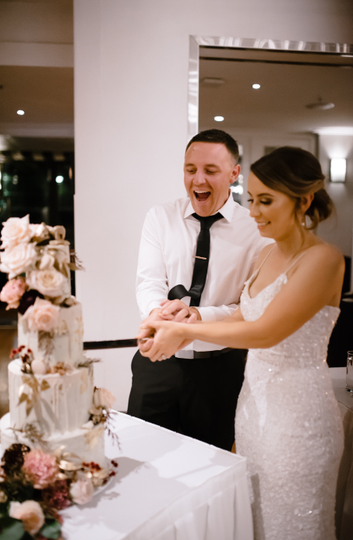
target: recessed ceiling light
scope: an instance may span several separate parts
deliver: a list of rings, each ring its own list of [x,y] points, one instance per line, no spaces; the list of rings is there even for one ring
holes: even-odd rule
[[[22,110],[17,110],[17,114],[19,115],[23,115],[26,113]]]
[[[219,115],[220,116],[215,116],[214,119],[215,121],[220,122],[224,121],[224,117]]]
[[[256,83],[255,82],[252,86],[253,89],[258,89],[262,86],[260,84]]]

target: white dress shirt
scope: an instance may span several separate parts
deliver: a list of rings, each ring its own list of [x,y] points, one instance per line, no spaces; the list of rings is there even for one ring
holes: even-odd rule
[[[190,290],[195,259],[197,238],[200,231],[200,222],[193,217],[194,210],[188,198],[182,198],[170,203],[153,207],[147,214],[143,227],[139,254],[137,276],[137,300],[141,316],[144,320],[154,308],[160,308],[160,302],[168,297],[169,290],[180,283]],[[228,200],[219,211],[224,218],[214,223],[210,229],[210,256],[206,281],[198,309],[203,321],[220,320],[232,314],[237,308],[244,282],[250,277],[256,260],[263,247],[269,243],[268,239],[262,238],[253,219],[249,215],[249,211],[234,201],[231,192]],[[186,348],[198,351],[204,351],[221,349],[221,346],[196,340]],[[186,297],[181,300],[189,306],[190,297]]]

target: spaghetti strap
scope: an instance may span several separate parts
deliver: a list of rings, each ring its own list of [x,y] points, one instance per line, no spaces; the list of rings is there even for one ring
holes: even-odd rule
[[[299,254],[291,264],[286,270],[284,273],[284,274],[288,275],[287,274],[290,270],[302,257],[306,252],[308,250],[306,249],[301,253]]]
[[[276,243],[274,243],[272,247],[267,254],[262,262],[258,268],[255,272],[257,274],[258,274],[260,270],[266,261],[276,245]]]

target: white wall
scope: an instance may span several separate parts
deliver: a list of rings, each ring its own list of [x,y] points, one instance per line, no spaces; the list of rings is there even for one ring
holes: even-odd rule
[[[74,0],[76,194],[75,205],[76,249],[87,270],[77,276],[78,295],[84,306],[85,340],[123,339],[135,336],[139,322],[134,290],[135,274],[140,233],[145,214],[153,204],[171,200],[183,194],[182,177],[182,163],[184,147],[187,141],[187,76],[190,35],[284,39],[331,42],[352,42],[353,3],[343,0],[188,0]],[[103,384],[117,394],[117,408],[125,411],[130,385],[130,363],[133,349],[123,349],[96,354],[106,360],[97,368],[97,384]]]

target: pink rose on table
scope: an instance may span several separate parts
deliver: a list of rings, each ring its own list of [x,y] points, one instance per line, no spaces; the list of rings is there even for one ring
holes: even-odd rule
[[[1,258],[0,271],[9,274],[9,280],[29,270],[35,264],[37,257],[37,252],[34,243],[25,244],[27,243],[21,243],[12,247],[8,247],[0,256]]]
[[[93,482],[88,478],[84,477],[80,479],[70,485],[70,492],[73,502],[80,505],[88,502],[92,499],[94,491]]]
[[[25,319],[28,321],[28,326],[30,331],[40,331],[49,332],[54,329],[57,323],[59,315],[60,308],[49,301],[37,297],[33,305],[28,308],[25,313],[23,317]]]
[[[31,271],[27,278],[27,283],[29,287],[38,291],[45,296],[54,297],[69,296],[69,281],[64,275],[53,268],[48,268],[50,269]]]
[[[41,450],[32,450],[25,455],[23,467],[22,467],[27,479],[32,482],[35,488],[40,489],[44,488],[54,481],[59,471],[55,456],[45,453]]]
[[[12,247],[18,244],[23,242],[27,243],[31,239],[32,233],[29,222],[29,215],[27,215],[22,218],[14,217],[8,219],[3,225],[1,236],[2,244],[2,248]]]
[[[115,401],[115,396],[108,390],[104,388],[99,388],[95,387],[94,390],[93,399],[93,403],[96,408],[102,407],[107,409],[112,407]]]
[[[14,501],[10,502],[9,516],[15,519],[22,521],[23,527],[29,534],[34,535],[40,530],[43,525],[45,520],[43,511],[39,503],[33,500],[27,500],[22,503]]]
[[[18,279],[13,279],[7,282],[3,288],[0,293],[0,301],[8,303],[6,310],[19,308],[18,307],[21,299],[23,295],[27,288],[25,280],[22,278],[16,278]]]

